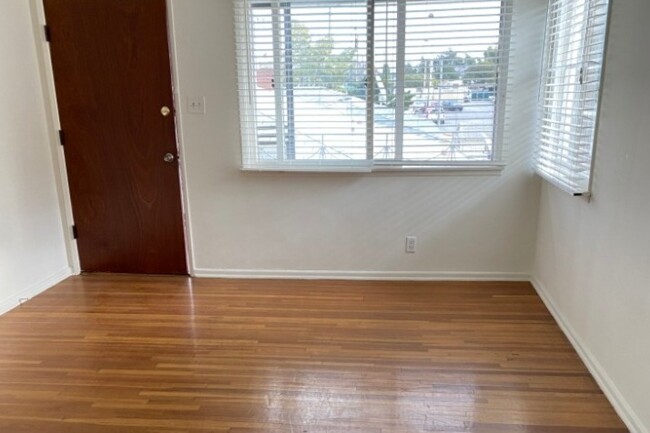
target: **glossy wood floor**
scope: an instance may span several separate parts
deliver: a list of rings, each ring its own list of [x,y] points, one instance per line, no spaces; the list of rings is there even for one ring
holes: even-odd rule
[[[0,318],[0,433],[214,432],[247,433],[406,433],[422,432],[545,433],[627,432],[621,422],[529,284],[525,283],[454,283],[198,280],[176,277],[145,277],[93,275],[72,278]]]

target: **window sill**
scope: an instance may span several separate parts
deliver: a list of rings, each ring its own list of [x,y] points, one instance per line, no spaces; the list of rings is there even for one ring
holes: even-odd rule
[[[403,174],[446,175],[500,175],[506,165],[502,163],[485,163],[481,164],[435,165],[377,165],[372,168],[372,173]]]
[[[356,174],[385,175],[469,175],[497,176],[500,175],[505,167],[505,163],[485,163],[483,164],[433,165],[405,165],[379,164],[371,166],[286,166],[274,165],[251,167],[242,167],[240,171],[247,172],[254,172],[267,173],[271,172],[284,173],[337,174]]]

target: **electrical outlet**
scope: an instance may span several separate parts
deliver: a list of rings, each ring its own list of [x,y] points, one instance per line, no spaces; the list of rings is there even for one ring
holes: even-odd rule
[[[406,239],[406,243],[405,252],[408,253],[414,253],[416,252],[417,238],[414,236],[407,236]]]
[[[187,100],[188,112],[192,114],[205,114],[205,96],[188,96]]]

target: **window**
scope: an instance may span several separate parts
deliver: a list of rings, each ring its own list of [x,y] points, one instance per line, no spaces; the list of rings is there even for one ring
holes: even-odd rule
[[[545,178],[557,186],[574,195],[588,195],[590,190],[592,162],[599,105],[599,99],[609,5],[607,0],[550,0],[548,11],[545,50],[540,92],[539,125],[539,145],[537,157],[537,171]]]
[[[500,163],[500,140],[509,44],[510,1],[492,0],[235,0],[243,164],[243,169],[352,170],[370,170],[384,166],[488,166]]]

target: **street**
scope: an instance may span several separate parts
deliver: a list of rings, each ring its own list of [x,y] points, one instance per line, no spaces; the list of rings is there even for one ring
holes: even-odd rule
[[[346,95],[329,89],[307,88],[294,90],[294,119],[295,159],[300,160],[345,160],[366,159],[366,102],[362,99]],[[408,110],[404,113],[404,125],[402,159],[406,161],[457,160],[482,161],[491,159],[494,116],[494,101],[473,101],[463,104],[463,111],[443,111],[444,123],[436,124],[437,113],[431,113],[429,117],[422,113],[414,113]],[[376,104],[374,110],[374,160],[395,160],[395,110]],[[264,123],[258,122],[258,132],[262,126],[267,130],[275,124],[275,96],[271,91],[267,94],[257,95],[257,109]],[[258,148],[265,159],[277,159],[277,151],[275,142],[264,141]]]

